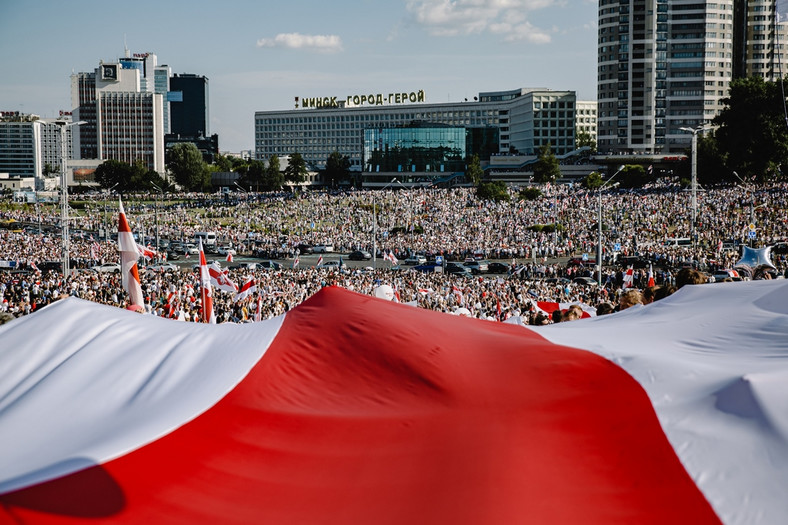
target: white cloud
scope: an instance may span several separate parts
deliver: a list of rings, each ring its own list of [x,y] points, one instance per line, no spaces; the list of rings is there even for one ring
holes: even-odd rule
[[[436,36],[451,36],[487,33],[499,35],[507,41],[523,40],[535,43],[550,43],[550,32],[538,28],[526,21],[527,13],[535,10],[566,5],[565,1],[547,0],[407,0],[406,9],[417,23],[426,28],[428,32]]]
[[[264,38],[257,41],[257,47],[281,47],[293,49],[304,49],[330,53],[337,52],[342,50],[342,45],[341,38],[336,35],[304,35],[297,33],[281,33],[272,38]]]

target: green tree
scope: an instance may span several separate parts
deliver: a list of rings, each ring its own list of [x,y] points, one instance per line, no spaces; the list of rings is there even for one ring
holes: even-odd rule
[[[635,188],[642,187],[646,183],[645,169],[640,165],[626,165],[621,171],[617,180],[620,184],[622,188]]]
[[[300,153],[296,152],[291,155],[289,159],[288,166],[285,168],[284,173],[285,180],[292,183],[300,183],[304,181],[308,171],[304,160]]]
[[[273,155],[269,158],[267,167],[265,168],[263,180],[263,187],[265,191],[276,191],[281,190],[284,185],[285,180],[284,175],[281,170],[279,156]]]
[[[470,159],[468,163],[465,175],[466,175],[466,180],[471,182],[473,186],[478,187],[481,182],[484,175],[484,171],[481,167],[479,156],[475,153]]]
[[[231,158],[219,154],[215,156],[213,164],[215,171],[220,172],[230,172],[234,171],[233,167],[233,163]]]
[[[210,182],[208,170],[201,154],[194,144],[188,143],[181,143],[176,145],[169,151],[167,167],[173,175],[174,181],[188,191],[204,191],[206,184],[206,179]]]
[[[102,162],[96,169],[94,175],[96,181],[104,190],[115,186],[118,192],[125,192],[132,189],[132,177],[133,171],[131,166],[125,162],[112,159]]]
[[[534,167],[534,181],[538,183],[554,183],[561,173],[559,163],[556,157],[552,151],[551,144],[547,143],[540,148],[538,159]]]
[[[507,189],[505,182],[501,181],[491,181],[489,182],[481,182],[476,188],[476,196],[482,200],[503,201],[509,201],[511,198]]]
[[[325,180],[332,188],[336,188],[339,182],[347,179],[350,166],[350,161],[348,156],[341,155],[338,151],[334,151],[329,156],[326,163],[325,174]]]
[[[533,187],[525,188],[519,192],[518,197],[520,200],[524,200],[531,201],[537,200],[543,196],[542,192],[539,188]]]
[[[728,169],[723,174],[728,177],[730,171],[736,171],[744,176],[755,176],[762,181],[778,172],[778,167],[788,159],[788,133],[784,116],[783,81],[769,82],[758,76],[748,78],[735,79],[730,82],[729,96],[721,101],[725,106],[713,121],[718,127],[714,135],[717,141],[717,145]]]
[[[591,153],[596,153],[597,146],[595,141],[590,133],[582,131],[578,131],[576,134],[576,148],[586,147],[586,146],[590,148]]]
[[[603,180],[601,175],[597,170],[588,174],[582,181],[582,186],[587,189],[591,190],[595,190],[603,184]]]

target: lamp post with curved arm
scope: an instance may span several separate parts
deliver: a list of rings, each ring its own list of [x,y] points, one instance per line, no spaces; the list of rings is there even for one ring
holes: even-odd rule
[[[372,190],[373,218],[373,243],[372,250],[373,266],[373,270],[376,270],[376,263],[377,241],[377,221],[376,204],[375,191],[383,191],[399,181],[395,177],[391,182],[379,190]]]
[[[601,288],[602,278],[602,203],[601,194],[603,189],[604,189],[610,185],[611,188],[617,186],[618,182],[611,184],[614,178],[624,169],[624,165],[621,165],[615,173],[604,183],[597,189],[598,197],[598,241],[596,262],[597,268],[597,283]]]
[[[691,237],[694,248],[696,240],[696,234],[695,232],[697,216],[697,136],[698,132],[709,129],[709,126],[699,126],[694,128],[688,127],[681,127],[680,130],[692,133],[691,146],[691,185],[692,201]]]

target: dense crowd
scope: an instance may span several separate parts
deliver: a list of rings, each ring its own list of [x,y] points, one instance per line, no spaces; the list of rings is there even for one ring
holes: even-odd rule
[[[124,196],[124,206],[133,230],[144,239],[153,239],[155,228],[162,239],[191,240],[195,231],[217,231],[221,242],[231,242],[242,254],[281,258],[294,258],[299,244],[330,244],[341,254],[356,249],[392,251],[400,260],[415,252],[461,260],[474,254],[513,263],[507,275],[466,277],[388,269],[332,269],[286,265],[281,270],[232,270],[228,276],[239,285],[253,278],[257,284],[256,292],[237,302],[232,293],[214,291],[214,308],[218,322],[244,322],[281,315],[324,287],[334,285],[373,295],[381,284],[391,286],[400,301],[425,308],[497,320],[516,318],[531,324],[559,320],[547,317],[539,303],[583,303],[589,310],[622,308],[621,298],[633,295],[622,291],[626,269],[612,266],[614,256],[640,256],[652,262],[654,287],[648,288],[648,268],[635,268],[631,286],[646,292],[639,302],[650,300],[675,288],[682,267],[713,270],[733,267],[740,256],[735,243],[747,243],[751,224],[755,224],[759,246],[788,240],[788,185],[781,183],[745,189],[738,187],[710,189],[698,193],[697,226],[691,229],[690,193],[666,184],[640,190],[596,193],[569,184],[543,187],[544,197],[532,201],[518,200],[515,188],[510,202],[479,201],[471,189],[423,189],[366,191],[188,196],[154,202],[153,195]],[[98,263],[119,261],[116,243],[101,233],[106,224],[117,225],[116,204],[110,203],[106,214],[103,194],[73,213],[71,250],[73,273],[64,279],[59,272],[0,273],[0,310],[16,316],[27,314],[65,296],[75,296],[123,308],[128,300],[117,275],[82,270]],[[32,270],[61,258],[62,242],[59,234],[45,231],[59,224],[60,212],[58,206],[42,206],[37,212],[29,207],[16,207],[0,212],[0,221],[14,220],[28,225],[27,229],[0,229],[0,261],[14,261],[14,267]],[[179,272],[140,272],[148,313],[192,322],[199,318],[199,276],[189,268]],[[574,284],[572,277],[593,275],[589,267],[566,264],[566,257],[595,254],[598,241],[597,218],[600,202],[604,225],[603,286]],[[773,268],[757,277],[782,277],[788,265],[784,254],[772,255]],[[694,233],[697,241],[684,246],[665,241],[690,236]],[[550,232],[539,226],[556,223],[564,227]]]

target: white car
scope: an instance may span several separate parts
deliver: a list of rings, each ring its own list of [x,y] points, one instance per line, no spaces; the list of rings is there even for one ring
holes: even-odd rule
[[[120,265],[116,263],[105,263],[103,264],[94,266],[90,268],[92,271],[100,273],[120,273],[121,269]]]
[[[334,248],[332,244],[318,244],[320,245],[315,245],[313,248],[313,253],[330,253],[334,252]]]
[[[146,271],[149,273],[176,272],[180,270],[176,265],[169,263],[163,263],[161,264],[151,265],[146,268]]]
[[[334,261],[328,261],[321,264],[321,268],[334,268],[338,269],[346,266],[344,265],[346,264],[342,263],[340,265],[340,261],[336,260]]]
[[[217,253],[221,255],[225,255],[229,254],[236,255],[237,253],[235,249],[228,245],[219,245],[217,248]]]
[[[413,255],[405,259],[404,263],[407,265],[418,265],[425,264],[427,261],[426,257],[422,255]]]

